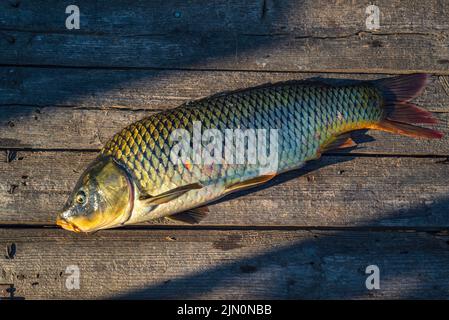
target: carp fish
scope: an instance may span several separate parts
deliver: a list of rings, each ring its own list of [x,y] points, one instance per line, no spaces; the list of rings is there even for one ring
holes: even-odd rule
[[[333,84],[325,80],[300,80],[264,85],[252,88],[218,94],[182,105],[176,108],[151,115],[129,125],[112,137],[105,145],[98,156],[83,173],[57,219],[57,224],[65,229],[77,232],[88,232],[140,223],[159,218],[166,218],[196,224],[207,215],[208,209],[206,205],[230,193],[265,183],[280,173],[299,168],[308,161],[319,158],[325,151],[356,146],[349,133],[356,130],[371,129],[419,138],[441,138],[443,134],[433,129],[416,126],[417,123],[434,124],[436,120],[431,113],[409,102],[423,91],[429,78],[427,74],[413,74],[375,80]],[[267,136],[270,130],[270,142],[258,143],[259,136]]]

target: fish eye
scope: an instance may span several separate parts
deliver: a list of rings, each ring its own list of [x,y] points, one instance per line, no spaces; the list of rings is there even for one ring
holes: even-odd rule
[[[85,192],[81,190],[81,191],[78,192],[75,197],[75,200],[77,203],[82,205],[86,203],[86,196]]]

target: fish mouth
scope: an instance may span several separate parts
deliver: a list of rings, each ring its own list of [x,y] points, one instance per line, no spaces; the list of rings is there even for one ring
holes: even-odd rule
[[[75,225],[62,218],[58,217],[56,221],[56,224],[66,230],[72,231],[78,233],[82,232],[81,229],[80,229]]]

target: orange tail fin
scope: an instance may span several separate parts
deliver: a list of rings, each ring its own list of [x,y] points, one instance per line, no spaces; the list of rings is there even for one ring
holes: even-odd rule
[[[377,80],[372,82],[375,86],[381,90],[383,95],[384,101],[383,106],[385,113],[385,118],[370,128],[414,137],[425,138],[440,138],[444,135],[436,130],[413,125],[415,123],[433,124],[437,123],[437,119],[429,112],[409,102],[412,99],[420,95],[428,82],[428,74],[413,74]]]

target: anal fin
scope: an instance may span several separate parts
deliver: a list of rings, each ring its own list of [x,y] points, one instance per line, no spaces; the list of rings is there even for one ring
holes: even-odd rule
[[[330,142],[326,143],[322,146],[321,147],[319,152],[322,153],[332,150],[340,149],[349,148],[357,146],[357,143],[351,138],[350,133],[345,133],[336,137],[332,140]]]

